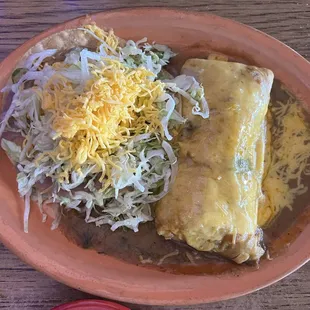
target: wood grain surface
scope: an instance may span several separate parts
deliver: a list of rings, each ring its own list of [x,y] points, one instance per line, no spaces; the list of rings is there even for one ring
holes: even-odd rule
[[[242,22],[261,30],[275,37],[290,46],[306,58],[310,60],[310,0],[278,0],[272,1],[238,0],[214,0],[210,1],[194,0],[165,1],[137,0],[133,1],[127,0],[60,0],[56,1],[48,0],[0,0],[0,61],[4,58],[14,49],[28,39],[53,25],[83,14],[117,8],[147,6],[164,6],[177,7],[188,10],[205,11]],[[70,288],[49,278],[26,265],[4,247],[0,245],[0,309],[49,309],[61,303],[86,298],[92,298],[92,296]],[[298,271],[276,284],[250,295],[227,301],[204,305],[188,307],[164,307],[133,305],[128,305],[131,309],[144,310],[206,309],[211,310],[219,309],[228,310],[236,309],[258,310],[262,309],[301,310],[310,309],[310,264],[308,263]]]

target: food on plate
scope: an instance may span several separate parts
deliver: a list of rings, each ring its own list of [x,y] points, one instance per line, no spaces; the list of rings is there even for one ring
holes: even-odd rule
[[[263,188],[265,193],[263,203],[259,205],[258,223],[260,227],[267,228],[271,225],[284,208],[293,209],[296,198],[301,197],[308,192],[307,180],[310,174],[309,166],[310,148],[310,131],[306,113],[299,101],[282,86],[281,91],[288,97],[283,101],[271,100],[270,107],[268,134],[269,138],[266,145],[269,150],[269,154],[265,162],[265,175],[263,183]],[[304,199],[308,201],[309,197]]]
[[[19,192],[25,200],[24,228],[28,232],[28,221],[31,198],[36,200],[45,219],[44,205],[53,204],[53,208],[58,208],[53,228],[57,227],[61,218],[61,210],[58,206],[84,213],[86,222],[94,222],[98,225],[109,224],[113,230],[123,226],[137,231],[139,223],[153,220],[150,205],[165,195],[176,172],[176,158],[171,142],[175,128],[186,120],[177,111],[179,95],[188,98],[193,106],[193,113],[203,118],[208,117],[208,108],[204,98],[203,89],[192,77],[180,76],[175,80],[164,81],[159,78],[166,75],[162,68],[174,54],[168,47],[157,44],[149,45],[146,40],[121,42],[111,30],[107,32],[93,25],[88,25],[69,33],[78,40],[97,39],[97,47],[90,49],[76,45],[68,50],[67,42],[61,36],[50,40],[47,45],[58,44],[57,48],[44,49],[31,54],[22,61],[12,75],[12,82],[4,89],[12,94],[12,101],[2,120],[0,135],[3,131],[19,134],[23,142],[18,144],[3,137],[2,146],[18,169],[17,179]]]
[[[179,140],[180,149],[178,173],[171,190],[158,204],[156,211],[156,220],[158,233],[166,238],[175,238],[183,241],[200,251],[213,251],[218,252],[233,259],[239,263],[249,260],[257,260],[263,255],[264,250],[261,246],[262,234],[257,224],[258,208],[259,200],[262,195],[262,181],[264,169],[264,158],[266,123],[265,121],[273,79],[273,73],[269,70],[231,62],[195,59],[189,59],[184,65],[182,71],[194,75],[206,90],[206,97],[211,113],[209,120],[202,120],[191,114],[189,102],[183,101],[183,114],[188,121],[185,129]]]
[[[66,215],[72,215],[103,231],[108,226],[120,240],[131,230],[137,233],[143,224],[147,246],[148,227],[154,241],[155,227],[145,223],[155,220],[157,233],[164,238],[173,240],[174,244],[159,259],[160,265],[179,254],[184,246],[199,253],[213,252],[237,262],[258,261],[266,252],[263,229],[269,227],[284,208],[292,208],[296,198],[308,190],[303,178],[309,174],[310,134],[301,105],[289,95],[285,102],[269,101],[274,77],[271,70],[230,61],[226,55],[216,54],[206,55],[206,59],[187,59],[180,75],[170,75],[169,61],[176,55],[169,47],[142,39],[136,42],[117,37],[112,30],[105,30],[91,24],[52,35],[31,48],[18,63],[7,85],[3,90],[3,109],[0,126],[1,146],[17,169],[18,191],[25,201],[24,218],[24,231],[28,233],[31,200],[36,201],[44,222],[48,216],[53,218],[52,229],[56,229]],[[183,251],[192,264],[200,254]],[[153,262],[152,257],[143,257],[142,261]]]

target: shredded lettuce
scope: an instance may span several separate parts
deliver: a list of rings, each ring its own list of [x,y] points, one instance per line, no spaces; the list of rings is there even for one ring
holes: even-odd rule
[[[204,90],[202,86],[198,83],[194,77],[185,75],[181,75],[171,80],[166,80],[166,88],[174,92],[178,93],[189,101],[193,105],[192,112],[193,115],[198,115],[204,118],[209,118],[209,110],[207,102],[204,95]]]
[[[6,153],[12,162],[14,164],[18,163],[22,150],[21,152],[21,147],[13,142],[2,138],[1,142],[1,146],[2,148]]]
[[[169,121],[175,109],[176,103],[173,97],[170,95],[166,93],[159,97],[158,100],[159,102],[163,102],[165,103],[164,112],[165,112],[164,115],[161,120],[161,123],[164,130],[165,136],[168,140],[172,140],[173,138],[169,132],[168,128],[169,124]]]
[[[24,199],[25,199],[25,203],[24,218],[24,230],[27,234],[28,232],[28,227],[30,211],[30,205],[31,191],[30,191],[26,193]]]
[[[170,58],[174,57],[176,54],[172,52],[170,48],[164,45],[156,44],[151,45],[144,42],[148,39],[144,38],[142,40],[135,42],[131,40],[127,41],[125,46],[121,50],[121,54],[123,58],[125,63],[129,66],[135,68],[142,66],[152,72],[157,76],[161,71],[163,67],[169,63]],[[145,43],[143,47],[141,43]]]
[[[55,55],[57,51],[57,49],[48,49],[40,52],[36,53],[35,53],[28,57],[24,64],[24,68],[25,68],[32,71],[36,71],[44,60],[49,57],[51,57]]]
[[[4,113],[0,124],[0,139],[4,132],[18,133],[24,142],[19,145],[7,138],[1,140],[1,146],[18,170],[17,176],[18,190],[25,201],[24,222],[24,231],[28,233],[28,224],[30,209],[30,199],[37,201],[44,222],[47,217],[43,206],[56,204],[52,229],[56,229],[60,222],[62,210],[74,210],[84,216],[86,222],[99,225],[110,224],[113,231],[124,226],[137,232],[140,223],[153,220],[152,213],[152,204],[166,195],[174,181],[177,173],[177,157],[170,141],[174,138],[172,129],[187,122],[178,111],[180,94],[193,105],[192,113],[205,118],[210,114],[202,86],[192,77],[184,75],[165,81],[165,92],[155,100],[154,106],[159,112],[163,136],[159,133],[143,132],[137,135],[133,135],[114,152],[108,155],[113,167],[110,172],[112,182],[103,186],[102,179],[99,183],[103,171],[86,161],[77,169],[72,171],[71,163],[64,158],[58,158],[56,154],[52,156],[45,156],[49,152],[54,151],[61,141],[52,127],[53,113],[42,109],[44,102],[43,87],[53,79],[59,81],[69,80],[73,86],[72,90],[79,96],[83,93],[84,86],[94,77],[94,68],[104,68],[106,59],[114,59],[131,68],[143,67],[153,73],[149,79],[156,80],[168,75],[163,68],[175,54],[169,47],[155,43],[148,44],[146,37],[136,42],[130,40],[123,46],[113,48],[104,40],[89,29],[79,28],[98,40],[98,49],[92,50],[78,47],[68,52],[61,67],[50,65],[50,59],[59,52],[55,49],[48,49],[29,56],[13,74],[12,79],[2,91],[13,93],[12,102],[8,110]]]

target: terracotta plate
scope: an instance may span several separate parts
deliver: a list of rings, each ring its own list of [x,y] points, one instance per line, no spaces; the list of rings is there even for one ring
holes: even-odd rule
[[[130,309],[121,305],[112,302],[101,300],[81,300],[79,301],[72,302],[61,305],[60,305],[52,309],[53,310],[130,310]]]
[[[310,259],[310,224],[305,229],[285,254],[269,262],[263,262],[259,270],[246,272],[238,277],[232,275],[214,276],[206,276],[174,275],[131,265],[106,256],[100,255],[90,250],[84,250],[71,243],[58,231],[51,231],[49,224],[42,224],[36,207],[31,213],[29,234],[23,233],[22,221],[23,213],[23,202],[17,192],[15,169],[9,162],[2,150],[0,156],[0,236],[5,245],[25,261],[46,274],[72,287],[97,295],[130,302],[149,304],[189,304],[211,302],[239,296],[251,292],[275,282],[297,269]],[[215,50],[247,59],[252,63],[269,68],[274,71],[276,77],[282,81],[290,90],[306,104],[310,105],[310,64],[298,54],[280,42],[256,30],[232,21],[211,15],[162,9],[133,9],[99,13],[89,16],[100,26],[113,27],[117,35],[124,38],[139,39],[146,36],[150,39],[170,46],[182,55],[195,54],[202,56],[209,50]],[[77,27],[85,22],[86,17],[81,17],[52,28],[28,41],[8,56],[0,65],[0,89],[4,86],[19,58],[33,45],[44,38],[63,29]]]

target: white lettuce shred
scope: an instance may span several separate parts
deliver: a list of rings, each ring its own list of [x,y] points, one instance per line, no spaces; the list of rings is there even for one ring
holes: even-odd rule
[[[17,145],[13,142],[2,138],[1,141],[1,146],[2,148],[6,153],[12,162],[13,164],[17,164],[19,161],[20,156],[21,152],[21,147]]]
[[[163,68],[175,54],[165,45],[147,43],[146,37],[136,42],[130,40],[122,47],[114,49],[88,29],[79,28],[92,36],[100,42],[97,51],[91,51],[86,48],[75,48],[66,54],[63,61],[68,65],[65,69],[56,69],[49,64],[52,57],[58,54],[56,49],[48,49],[29,56],[20,67],[13,72],[11,81],[2,91],[10,94],[12,98],[10,107],[3,114],[0,127],[1,146],[17,169],[18,191],[25,201],[24,222],[24,231],[28,232],[30,208],[30,199],[36,201],[42,215],[42,222],[48,217],[43,206],[55,206],[55,214],[51,229],[56,229],[61,220],[62,208],[83,214],[87,223],[94,223],[98,226],[108,224],[113,231],[124,226],[137,232],[140,223],[153,220],[151,204],[166,196],[177,175],[177,158],[170,142],[173,138],[172,129],[186,121],[178,111],[179,103],[179,95],[187,99],[193,106],[192,114],[207,118],[209,114],[208,106],[204,96],[203,88],[193,77],[182,75],[170,80],[164,80],[166,91],[156,102],[160,110],[161,122],[165,139],[154,134],[146,133],[133,137],[110,156],[115,166],[111,172],[113,183],[103,190],[99,185],[100,171],[86,163],[82,165],[80,170],[72,173],[68,180],[60,182],[56,177],[66,169],[67,161],[54,161],[48,157],[40,156],[45,152],[54,150],[58,142],[58,137],[51,127],[52,119],[51,112],[42,113],[42,89],[52,76],[63,76],[75,85],[77,93],[83,90],[83,86],[92,76],[92,68],[104,64],[104,58],[116,59],[130,67],[137,68],[141,66],[154,73],[153,79],[159,79],[163,74]],[[21,143],[8,139],[9,132],[19,135]],[[6,137],[2,137],[5,131]]]
[[[136,68],[140,66],[144,67],[155,74],[154,79],[161,71],[163,66],[168,65],[170,58],[174,57],[176,54],[172,52],[170,48],[166,46],[158,44],[151,44],[146,43],[148,39],[144,38],[136,42],[131,40],[127,41],[125,47],[123,47],[121,51],[121,55],[124,59],[125,63],[131,67]]]
[[[204,94],[204,89],[197,81],[194,77],[185,75],[180,75],[173,79],[164,81],[166,84],[167,89],[172,91],[178,93],[189,101],[193,105],[192,112],[193,115],[198,115],[204,118],[209,118],[209,108],[206,100]]]

